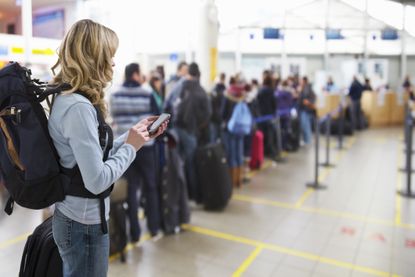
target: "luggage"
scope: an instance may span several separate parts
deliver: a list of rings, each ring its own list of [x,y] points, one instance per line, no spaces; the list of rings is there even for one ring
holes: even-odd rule
[[[169,130],[164,138],[162,153],[163,153],[163,163],[161,171],[160,197],[161,201],[161,220],[164,233],[169,234],[177,233],[180,229],[181,224],[189,223],[190,219],[190,210],[188,204],[188,194],[184,168],[184,163],[179,154],[178,149],[178,136],[173,130]]]
[[[251,151],[251,157],[250,161],[249,166],[251,170],[259,169],[262,165],[264,158],[264,138],[263,133],[259,130],[258,130],[254,133],[253,137]]]
[[[301,131],[300,122],[298,118],[291,118],[289,121],[289,128],[285,131],[284,129],[283,132],[283,146],[284,150],[292,152],[298,150],[300,146],[301,135]]]
[[[198,184],[201,190],[204,207],[207,210],[221,210],[225,208],[231,198],[232,192],[232,184],[225,152],[221,143],[217,144],[211,144],[201,147],[196,150],[195,159]]]
[[[333,119],[332,121],[331,119],[330,134],[333,135],[338,135],[340,130],[340,120],[338,119]],[[344,120],[343,123],[343,135],[352,135],[354,134],[354,130],[351,122],[347,120]],[[326,130],[327,121],[325,121],[321,123],[320,128],[320,132],[321,134],[325,134]]]
[[[63,267],[61,258],[57,247],[53,238],[52,227],[52,217],[50,217],[36,228],[33,233],[28,238],[25,245],[20,267],[19,277],[56,277],[63,276]]]
[[[127,245],[127,212],[125,207],[126,203],[128,188],[128,184],[125,178],[121,178],[115,183],[113,191],[110,200],[109,227],[110,249],[110,255],[118,254],[119,252],[121,261],[125,262],[126,260],[124,251]]]

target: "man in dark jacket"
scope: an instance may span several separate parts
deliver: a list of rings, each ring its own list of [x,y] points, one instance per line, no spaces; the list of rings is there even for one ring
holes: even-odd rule
[[[272,74],[267,70],[263,72],[263,81],[262,86],[259,91],[257,98],[258,98],[258,104],[260,116],[268,116],[273,117],[276,112],[276,102],[274,96],[274,89],[272,85]],[[276,135],[276,130],[275,125],[271,120],[267,120],[267,121],[259,123],[258,126],[264,134],[264,154],[272,159],[276,159],[278,153]]]
[[[189,66],[189,75],[187,79],[183,84],[179,99],[176,104],[177,106],[176,113],[173,119],[176,128],[180,138],[180,151],[184,161],[187,181],[189,190],[189,196],[197,202],[201,202],[201,193],[198,187],[195,173],[194,160],[195,152],[198,145],[200,143],[202,134],[208,127],[211,114],[211,109],[206,91],[201,86],[199,81],[200,75],[199,66],[195,63],[191,63]]]
[[[145,199],[145,210],[147,217],[148,227],[152,236],[156,240],[161,236],[160,227],[159,195],[156,180],[156,146],[153,141],[145,145],[137,154],[135,159],[124,175],[128,182],[128,196],[127,200],[128,206],[128,213],[130,224],[130,234],[132,242],[136,242],[140,239],[141,231],[137,214],[138,214],[139,202],[137,196],[137,192],[141,186],[142,191],[142,195]],[[152,93],[142,88],[140,83],[141,75],[139,64],[135,63],[131,63],[125,67],[125,82],[118,90],[111,95],[110,102],[110,109],[115,125],[114,131],[117,136],[121,135],[142,118],[152,115],[156,115],[160,113],[157,103]]]
[[[351,98],[352,104],[352,119],[353,129],[362,129],[362,119],[361,104],[361,100],[362,94],[364,89],[362,85],[358,80],[356,76],[353,76],[353,81],[349,89],[349,97]]]
[[[311,126],[313,117],[315,113],[316,109],[315,104],[316,100],[316,96],[314,92],[310,83],[309,82],[307,77],[303,77],[301,81],[300,89],[300,93],[298,103],[300,118],[301,129],[302,131],[304,143],[307,145],[311,143],[312,135],[312,128]]]

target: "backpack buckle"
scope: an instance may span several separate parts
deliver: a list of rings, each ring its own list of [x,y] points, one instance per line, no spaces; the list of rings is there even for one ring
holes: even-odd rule
[[[11,107],[10,109],[6,109],[5,114],[7,116],[11,116],[15,118],[15,120],[13,120],[13,123],[16,124],[16,125],[21,123],[21,109],[17,109],[16,107]]]

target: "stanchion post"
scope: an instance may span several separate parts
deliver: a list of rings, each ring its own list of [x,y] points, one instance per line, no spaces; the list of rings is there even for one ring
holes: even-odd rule
[[[314,120],[315,132],[315,161],[314,166],[315,172],[314,177],[314,181],[312,182],[307,183],[306,186],[309,187],[316,189],[326,189],[327,187],[321,184],[319,184],[319,139],[320,135],[319,124],[319,120],[317,116],[316,116]]]
[[[338,134],[338,149],[341,150],[344,148],[343,145],[344,127],[344,110],[342,105],[340,105],[339,112],[339,119]]]
[[[405,197],[414,198],[415,198],[415,194],[412,193],[411,188],[411,177],[412,173],[410,169],[412,168],[412,147],[413,127],[413,119],[411,115],[409,115],[406,121],[407,121],[407,133],[406,154],[406,168],[408,169],[406,172],[406,190],[399,191],[399,194]]]
[[[415,171],[408,163],[408,154],[411,156],[413,154],[412,147],[412,133],[411,133],[413,128],[411,125],[413,124],[413,120],[411,115],[409,111],[408,103],[406,103],[405,105],[405,109],[404,130],[404,143],[405,147],[404,151],[406,156],[405,165],[404,167],[399,169],[399,171],[404,172],[409,172],[414,173]]]
[[[331,118],[330,113],[327,117],[326,124],[325,132],[326,138],[326,160],[325,162],[320,164],[321,166],[328,167],[334,167],[334,165],[330,163],[330,140],[331,122]]]

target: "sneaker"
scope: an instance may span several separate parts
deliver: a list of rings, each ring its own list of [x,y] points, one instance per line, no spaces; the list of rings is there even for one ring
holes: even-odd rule
[[[158,232],[156,235],[152,236],[151,240],[154,242],[156,242],[160,240],[160,239],[164,237],[163,233],[162,232]]]

